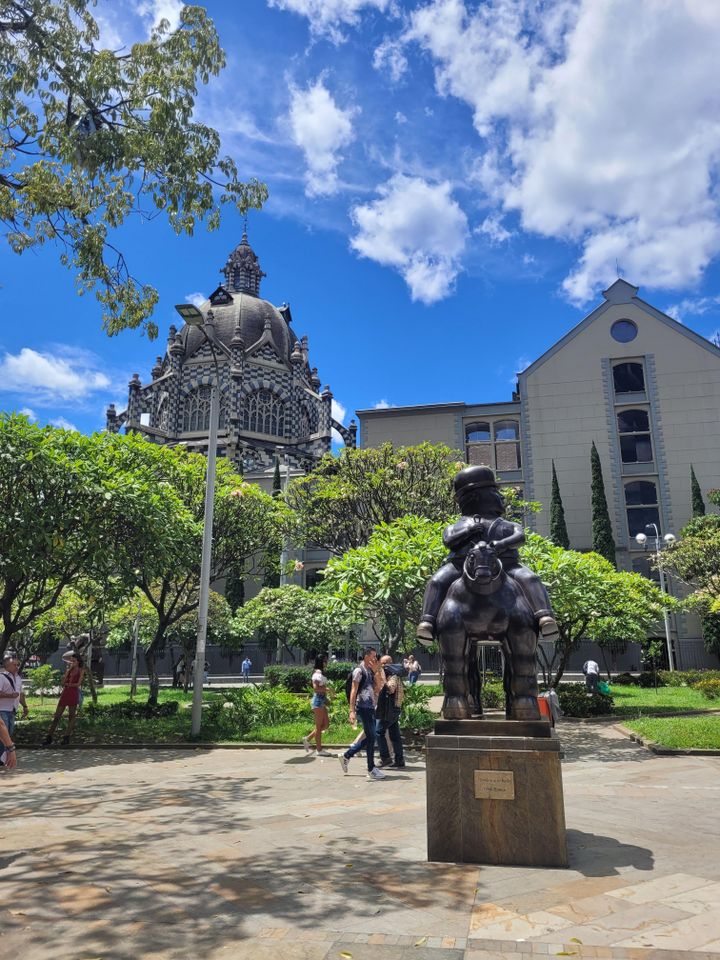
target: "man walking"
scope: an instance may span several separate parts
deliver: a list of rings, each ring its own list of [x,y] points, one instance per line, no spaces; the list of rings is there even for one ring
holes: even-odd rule
[[[597,662],[593,660],[588,660],[583,664],[582,671],[585,676],[587,692],[591,694],[597,693],[600,668]]]
[[[243,679],[243,682],[247,683],[250,682],[250,672],[252,665],[250,658],[246,656],[242,662],[241,667],[241,671]]]
[[[394,665],[389,655],[385,655],[380,660],[383,670],[385,681],[379,694],[376,712],[376,732],[381,767],[392,766],[396,768],[405,768],[403,747],[399,725],[404,697],[404,690],[401,678],[408,675],[408,668],[403,665]],[[387,740],[388,736],[393,749],[394,759],[390,757]]]
[[[0,672],[0,718],[4,723],[11,739],[13,735],[17,709],[20,704],[23,709],[23,718],[27,717],[28,710],[23,690],[23,682],[19,673],[20,661],[13,653],[6,653],[3,659],[3,668]]]
[[[349,760],[364,747],[367,759],[367,780],[382,780],[386,776],[375,765],[374,758],[376,709],[378,696],[384,684],[384,674],[375,650],[368,646],[364,651],[363,661],[353,670],[349,701],[350,708],[349,717],[351,725],[355,726],[359,720],[363,728],[365,739],[354,743],[339,759],[343,772],[347,774]]]

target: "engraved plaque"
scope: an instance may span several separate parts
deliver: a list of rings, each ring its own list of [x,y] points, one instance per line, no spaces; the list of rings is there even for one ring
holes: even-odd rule
[[[475,770],[474,777],[475,799],[515,800],[514,779],[513,771]]]

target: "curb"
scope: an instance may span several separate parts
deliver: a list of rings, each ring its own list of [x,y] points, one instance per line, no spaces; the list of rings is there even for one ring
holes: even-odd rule
[[[720,749],[686,748],[674,748],[668,747],[651,740],[643,738],[642,736],[634,731],[619,724],[616,724],[615,729],[650,752],[660,756],[720,756]]]

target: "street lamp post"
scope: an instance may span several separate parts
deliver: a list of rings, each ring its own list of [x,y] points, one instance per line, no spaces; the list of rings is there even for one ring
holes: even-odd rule
[[[656,558],[659,575],[660,588],[664,598],[669,594],[662,564],[659,529],[655,523],[645,525],[645,529],[654,537]],[[669,671],[675,670],[671,633],[670,620],[668,609],[664,605],[663,612]],[[644,533],[638,533],[635,538],[637,543],[645,548],[648,540],[648,535]],[[666,544],[674,542],[676,538],[672,533],[667,533],[663,539]]]
[[[280,578],[279,583],[281,587],[289,584],[290,580],[287,569],[289,564],[290,554],[290,546],[289,535],[283,534],[280,558]],[[283,456],[284,474],[281,485],[283,493],[287,493],[290,475],[290,459],[281,446],[277,446],[277,457]],[[276,661],[280,663],[282,656],[282,642],[278,636],[276,647]]]
[[[230,358],[230,350],[215,337],[215,331],[211,313],[205,318],[199,309],[190,304],[177,305],[176,309],[188,325],[199,327],[211,349],[215,370],[215,382],[211,386],[211,398],[207,460],[202,548],[198,608],[198,623],[193,680],[193,695],[191,719],[191,737],[197,737],[200,733],[202,714],[202,703],[212,552],[212,540],[214,509],[217,444],[220,408],[220,372],[216,350],[217,346]]]

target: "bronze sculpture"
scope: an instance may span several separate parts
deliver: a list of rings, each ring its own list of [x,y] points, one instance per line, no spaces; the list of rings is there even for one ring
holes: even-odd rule
[[[506,713],[510,719],[523,720],[540,719],[535,656],[539,633],[545,640],[557,637],[557,628],[546,589],[538,577],[520,562],[518,548],[525,539],[521,525],[504,518],[505,505],[493,472],[489,467],[473,466],[459,471],[454,482],[454,491],[463,516],[444,530],[443,539],[450,552],[447,562],[427,583],[422,617],[417,630],[418,641],[427,644],[434,636],[438,640],[444,664],[444,689],[443,718],[448,719],[466,719],[481,712],[476,653],[478,639],[489,637],[499,641],[503,649],[505,662]]]

